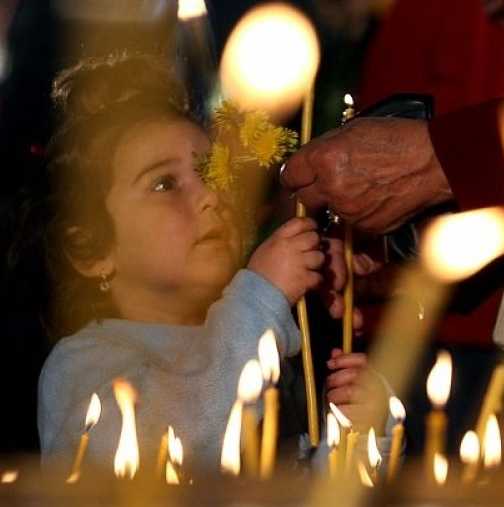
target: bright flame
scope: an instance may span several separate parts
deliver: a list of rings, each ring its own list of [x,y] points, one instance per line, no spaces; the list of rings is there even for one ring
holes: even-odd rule
[[[463,279],[477,272],[487,264],[504,253],[504,210],[500,208],[486,208],[472,211],[443,216],[435,220],[427,230],[422,247],[422,255],[426,266],[433,275],[445,282],[451,282]]]
[[[380,465],[382,461],[382,458],[377,446],[376,436],[374,428],[370,428],[368,435],[368,458],[370,465],[373,469],[377,469]]]
[[[330,402],[329,405],[332,412],[335,416],[339,424],[345,429],[350,429],[352,428],[352,424],[351,422],[341,411],[334,403]]]
[[[393,418],[397,421],[402,423],[406,417],[406,412],[404,406],[400,400],[394,396],[389,397],[389,408]]]
[[[136,428],[134,404],[137,398],[137,394],[134,388],[126,381],[122,379],[114,380],[114,393],[122,415],[122,427],[119,442],[114,461],[114,468],[116,476],[121,477],[127,476],[131,479],[135,476],[139,465],[139,454]]]
[[[330,449],[339,445],[340,441],[340,430],[339,425],[335,416],[333,413],[327,413],[327,444]]]
[[[280,361],[275,336],[272,330],[268,329],[262,336],[259,341],[258,348],[258,355],[265,383],[271,383],[275,384],[278,382],[280,374]]]
[[[353,107],[354,103],[354,102],[353,98],[351,94],[348,93],[344,95],[344,104],[349,107]]]
[[[256,402],[260,395],[262,388],[262,383],[263,385],[261,367],[258,360],[253,359],[248,361],[245,365],[240,376],[238,384],[238,399],[244,403],[252,403]]]
[[[172,426],[169,426],[168,433],[168,452],[170,460],[175,464],[179,466],[183,464],[183,447],[180,438],[176,436]]]
[[[433,406],[438,409],[442,409],[445,405],[449,396],[451,387],[452,371],[452,364],[451,355],[446,351],[440,351],[438,353],[436,362],[429,375],[427,381],[427,394]]]
[[[461,443],[460,451],[460,455],[461,461],[465,464],[473,464],[478,462],[480,455],[480,446],[479,439],[477,435],[474,431],[468,431],[464,436]]]
[[[242,402],[236,401],[232,408],[229,418],[224,437],[221,455],[221,471],[235,475],[239,475],[241,466],[240,457],[240,444],[241,430],[242,408]]]
[[[501,438],[499,426],[496,416],[492,413],[488,419],[485,430],[483,446],[483,461],[485,468],[493,468],[499,466],[501,462]]]
[[[172,485],[178,485],[180,484],[180,480],[177,472],[175,468],[175,467],[169,459],[166,464],[166,473],[165,475],[166,483]]]
[[[360,461],[359,461],[357,465],[358,465],[358,469],[359,475],[362,485],[369,488],[373,488],[374,486],[373,482],[364,464]]]
[[[207,14],[207,10],[206,5],[204,0],[178,0],[178,19],[185,21],[194,18],[203,16]]]
[[[298,106],[315,78],[320,58],[320,50],[317,35],[312,24],[306,16],[293,7],[284,3],[271,3],[253,9],[241,19],[229,38],[224,50],[221,65],[221,77],[224,93],[243,107],[266,110],[275,116],[281,116],[289,113]]]
[[[439,485],[443,485],[446,481],[448,472],[448,462],[445,456],[435,452],[433,465],[434,469],[434,476],[436,481]]]
[[[87,433],[96,425],[99,420],[101,413],[101,404],[100,399],[96,393],[93,393],[88,410],[86,416],[85,425],[85,429]]]
[[[18,478],[19,474],[18,470],[9,470],[11,471],[6,471],[2,473],[0,481],[3,484],[9,484],[15,482]]]

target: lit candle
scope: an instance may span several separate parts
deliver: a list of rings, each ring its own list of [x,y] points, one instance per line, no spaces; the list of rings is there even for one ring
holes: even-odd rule
[[[256,413],[256,403],[261,393],[263,383],[261,366],[258,361],[254,359],[247,362],[244,367],[240,376],[238,386],[238,399],[242,404],[243,408],[242,417],[242,441],[244,452],[244,460],[246,473],[252,477],[257,477],[259,469],[259,450],[258,423]]]
[[[183,447],[180,438],[176,437],[173,427],[169,426],[168,433],[168,450],[169,458],[166,463],[166,467],[165,476],[167,484],[174,485],[180,485],[181,468],[183,463]]]
[[[163,474],[163,470],[165,469],[168,455],[168,431],[162,435],[159,449],[158,453],[156,469],[156,477],[161,478]]]
[[[473,431],[468,431],[464,436],[461,443],[460,452],[460,457],[465,466],[462,475],[462,482],[467,484],[472,483],[475,479],[477,474],[480,457],[480,443],[477,434]]]
[[[278,434],[279,393],[276,385],[280,376],[280,360],[275,337],[272,330],[267,330],[263,335],[259,341],[258,350],[259,361],[261,366],[265,388],[264,393],[264,413],[261,452],[260,475],[262,479],[269,479],[273,474],[276,458],[276,454]]]
[[[427,477],[432,477],[434,454],[444,454],[445,444],[445,437],[447,422],[446,414],[443,412],[450,393],[452,372],[452,363],[450,354],[445,351],[440,351],[437,356],[437,360],[428,377],[427,384],[427,393],[433,408],[426,419],[426,445],[425,460]]]
[[[433,459],[433,472],[434,478],[436,483],[440,486],[444,485],[446,481],[448,473],[448,460],[443,454],[435,452]]]
[[[377,446],[375,431],[373,427],[371,427],[368,433],[368,458],[371,469],[371,476],[373,480],[374,484],[377,484],[379,479],[378,472],[382,462],[382,458]]]
[[[340,442],[338,448],[338,461],[340,469],[342,469],[345,467],[345,463],[348,463],[347,450],[348,437],[352,430],[352,423],[341,411],[334,403],[330,402],[329,405],[331,412],[335,415],[336,419],[340,426]]]
[[[118,447],[114,459],[114,470],[117,477],[122,478],[126,477],[133,479],[139,467],[139,454],[134,407],[137,399],[137,393],[133,387],[124,379],[116,379],[113,384],[114,394],[122,416],[122,424]]]
[[[338,448],[340,441],[340,432],[339,425],[335,416],[332,412],[327,414],[327,442],[329,450],[329,454],[328,458],[329,462],[329,474],[331,478],[335,478],[338,474],[339,469],[338,462]]]
[[[346,453],[345,462],[345,473],[348,477],[352,471],[354,464],[354,456],[355,450],[360,434],[358,431],[354,431],[352,427],[347,435]]]
[[[369,474],[365,465],[360,461],[358,461],[358,465],[357,468],[360,479],[362,485],[368,488],[373,488],[374,484]]]
[[[491,471],[497,469],[501,463],[501,456],[502,452],[501,447],[501,438],[499,425],[495,414],[491,414],[488,419],[483,443],[483,464],[486,471]]]
[[[231,410],[224,436],[221,454],[221,469],[223,473],[238,476],[240,472],[241,465],[240,452],[241,447],[240,442],[242,414],[242,404],[240,401],[236,401]]]
[[[389,406],[392,416],[395,420],[395,424],[392,431],[392,442],[388,468],[387,471],[387,480],[390,481],[396,477],[399,466],[401,452],[403,444],[404,428],[403,424],[406,416],[406,413],[403,405],[397,397],[393,396],[389,400]]]
[[[344,231],[344,254],[347,276],[347,280],[344,289],[344,310],[342,323],[343,325],[343,353],[352,353],[353,325],[353,295],[354,291],[353,282],[353,235],[351,225],[345,222]],[[351,94],[345,94],[344,101],[346,107],[343,113],[342,124],[351,119],[354,114],[354,102]]]
[[[89,442],[89,431],[98,423],[101,413],[101,403],[97,394],[93,392],[86,416],[85,423],[85,429],[83,434],[80,439],[78,450],[73,464],[71,473],[66,482],[71,484],[76,482],[80,479],[82,462]]]
[[[203,16],[207,14],[206,4],[204,0],[178,0],[178,19],[185,21],[191,20]]]
[[[476,432],[480,442],[483,442],[489,416],[495,412],[500,412],[502,405],[502,401],[504,386],[504,365],[498,365],[495,369],[492,375],[484,400],[478,420],[476,428]]]
[[[273,3],[254,8],[241,19],[229,38],[224,49],[220,69],[221,80],[224,95],[229,97],[246,109],[266,109],[273,118],[284,117],[292,113],[302,101],[303,109],[301,136],[302,143],[308,142],[311,137],[314,98],[313,87],[320,59],[320,49],[317,35],[314,26],[305,15],[293,7],[283,3]],[[298,317],[301,334],[301,345],[307,403],[308,429],[311,446],[316,447],[319,443],[319,427],[317,401],[307,310],[304,297],[297,304]],[[303,217],[307,214],[302,203],[298,202],[296,208],[296,216]]]

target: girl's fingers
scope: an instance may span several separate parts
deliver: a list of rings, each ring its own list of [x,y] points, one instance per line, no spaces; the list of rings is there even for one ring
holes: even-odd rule
[[[350,368],[363,368],[367,367],[367,358],[366,354],[362,353],[352,353],[348,354],[342,354],[335,358],[331,358],[328,363],[328,367],[333,370],[337,369]]]
[[[330,389],[352,384],[355,382],[361,370],[355,369],[350,368],[348,369],[339,370],[327,376],[326,383],[328,389]]]

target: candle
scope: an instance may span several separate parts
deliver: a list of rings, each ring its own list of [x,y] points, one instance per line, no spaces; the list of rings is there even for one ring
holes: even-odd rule
[[[203,16],[207,14],[206,4],[204,0],[178,0],[178,19],[185,21],[191,20]]]
[[[273,473],[276,459],[276,453],[278,434],[279,392],[276,387],[280,374],[280,361],[275,337],[273,331],[267,330],[263,335],[259,341],[258,350],[258,354],[263,376],[264,383],[266,387],[264,393],[264,415],[262,439],[261,451],[260,476],[263,479],[271,478]]]
[[[344,290],[343,336],[343,352],[348,353],[352,353],[353,323],[353,295],[354,291],[353,282],[353,238],[352,229],[349,224],[345,224],[344,231],[344,256],[347,275],[347,279]],[[345,93],[344,100],[346,107],[343,113],[342,124],[349,120],[353,117],[354,113],[353,107],[354,103],[352,96]]]
[[[495,369],[492,375],[484,400],[478,420],[476,428],[476,432],[480,442],[483,442],[485,431],[490,414],[500,412],[502,405],[502,398],[504,386],[504,365],[498,365]]]
[[[444,485],[446,481],[448,473],[448,461],[444,455],[440,453],[435,453],[433,459],[433,472],[434,478],[436,483],[440,486]]]
[[[237,476],[239,475],[241,466],[240,451],[241,419],[242,421],[242,404],[240,401],[236,401],[231,410],[224,436],[221,454],[221,472]]]
[[[391,449],[387,474],[387,480],[391,481],[396,477],[399,466],[401,452],[403,444],[404,428],[403,422],[404,422],[406,415],[404,407],[400,400],[393,395],[389,400],[390,412],[395,420],[395,424],[392,431],[392,440]]]
[[[82,462],[89,442],[89,432],[97,423],[101,414],[101,403],[97,394],[93,392],[86,416],[85,423],[85,429],[83,434],[80,439],[79,446],[73,464],[70,476],[67,478],[66,482],[71,484],[77,482],[80,478]]]
[[[162,435],[159,449],[158,453],[156,469],[156,477],[161,478],[163,474],[163,470],[165,469],[168,453],[168,431]]]
[[[133,479],[139,467],[139,455],[134,406],[137,399],[137,392],[125,379],[116,379],[113,384],[114,394],[122,416],[122,424],[118,447],[114,459],[114,470],[117,477],[122,478],[126,477]]]
[[[375,485],[378,483],[378,471],[381,465],[382,461],[381,455],[378,449],[377,444],[376,438],[375,431],[373,427],[371,427],[368,433],[368,458],[371,469],[371,476]]]
[[[181,468],[183,463],[183,447],[180,438],[176,437],[173,427],[169,426],[168,433],[168,452],[169,458],[166,463],[166,467],[165,476],[167,484],[174,485],[180,485]]]
[[[428,377],[427,384],[427,393],[433,408],[426,419],[426,442],[425,461],[427,477],[432,477],[434,454],[444,454],[445,444],[445,437],[447,420],[444,409],[450,393],[452,372],[452,363],[450,354],[445,351],[440,351],[437,356],[437,360]]]
[[[354,461],[354,453],[358,440],[360,433],[351,429],[347,435],[347,445],[345,461],[345,473],[348,477],[353,469]]]
[[[263,380],[261,366],[257,360],[250,360],[245,365],[240,376],[238,387],[238,399],[242,404],[243,408],[242,415],[242,441],[244,452],[244,461],[246,473],[252,477],[257,477],[259,468],[259,448],[258,427],[256,412],[256,403],[261,393]]]
[[[347,460],[347,443],[349,435],[352,429],[352,423],[341,411],[334,403],[330,402],[329,405],[331,411],[336,418],[340,426],[340,442],[338,448],[338,461],[340,468],[344,468]]]
[[[358,461],[358,464],[357,469],[359,474],[360,480],[362,485],[368,488],[373,488],[374,484],[367,470],[365,465],[360,461]]]
[[[329,462],[329,476],[334,479],[338,474],[339,469],[338,462],[338,448],[340,441],[340,432],[339,425],[335,416],[332,412],[327,414],[327,443],[329,450],[328,460]]]
[[[488,417],[483,444],[483,463],[485,470],[490,471],[499,467],[501,462],[501,436],[498,422],[495,414],[492,414]]]
[[[460,457],[465,466],[462,475],[462,482],[468,484],[474,482],[477,474],[480,455],[480,443],[477,434],[473,431],[468,431],[464,436],[461,443],[460,452]]]

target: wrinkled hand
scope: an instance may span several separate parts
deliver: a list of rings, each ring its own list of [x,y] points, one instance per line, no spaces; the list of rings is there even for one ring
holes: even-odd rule
[[[283,292],[292,306],[309,290],[318,287],[322,281],[322,276],[318,271],[324,263],[325,255],[320,249],[320,238],[317,232],[317,223],[309,218],[293,218],[280,227],[264,242],[256,250],[249,261],[248,269],[258,273]]]
[[[333,319],[338,319],[342,318],[344,311],[344,303],[343,290],[347,281],[347,270],[344,255],[344,244],[342,240],[337,238],[324,238],[323,241],[326,259],[323,271],[324,280],[322,285],[319,290],[323,301]],[[353,274],[362,277],[369,276],[381,269],[382,264],[374,260],[368,255],[364,253],[358,253],[353,255]],[[353,328],[357,331],[363,327],[363,319],[361,311],[355,306],[353,314]]]
[[[308,143],[292,156],[281,176],[282,184],[292,192],[296,192],[299,199],[311,210],[329,207],[344,219],[364,231],[379,233],[391,230],[403,223],[411,216],[428,207],[451,199],[451,190],[434,152],[426,122],[421,120],[390,118],[357,118],[338,130],[332,131]]]
[[[332,349],[331,357],[327,362],[327,366],[331,373],[326,378],[327,401],[336,404],[351,421],[354,427],[359,431],[367,431],[367,424],[371,421],[375,421],[379,415],[383,404],[387,404],[388,395],[381,379],[376,374],[376,381],[372,387],[364,387],[364,373],[369,373],[367,358],[366,354],[358,353],[345,354],[339,349]]]

